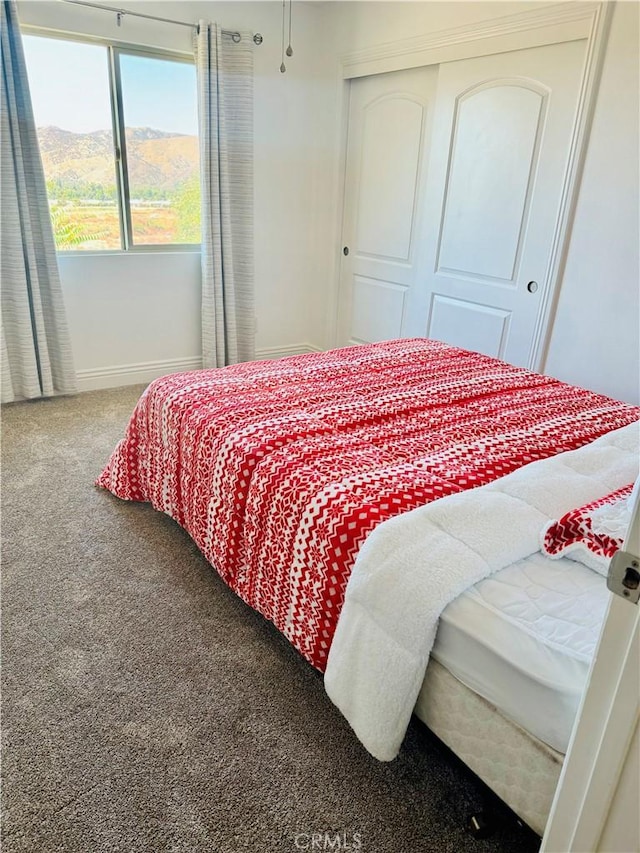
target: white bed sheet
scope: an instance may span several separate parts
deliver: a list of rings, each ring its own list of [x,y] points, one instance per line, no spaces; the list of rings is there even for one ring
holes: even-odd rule
[[[564,558],[552,561],[538,552],[500,571],[472,587],[447,606],[441,616],[432,655],[464,684],[493,704],[507,717],[561,753],[565,753],[604,616],[609,594],[604,577],[574,561]]]

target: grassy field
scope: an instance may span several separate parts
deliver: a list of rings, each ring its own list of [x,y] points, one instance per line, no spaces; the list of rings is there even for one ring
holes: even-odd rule
[[[121,248],[118,208],[114,205],[84,205],[76,203],[55,207],[52,212],[52,221],[58,250],[116,250]],[[131,210],[134,245],[158,245],[176,243],[199,243],[200,239],[199,230],[192,226],[187,236],[181,235],[178,212],[174,207],[162,206],[132,206]]]

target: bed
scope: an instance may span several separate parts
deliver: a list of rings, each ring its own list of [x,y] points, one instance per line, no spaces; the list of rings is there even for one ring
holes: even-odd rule
[[[634,481],[639,409],[481,355],[425,339],[410,339],[169,376],[154,381],[139,400],[126,431],[96,483],[123,499],[148,501],[182,525],[228,585],[252,607],[269,619],[313,666],[325,673],[326,689],[368,749],[383,760],[394,758],[402,738],[408,701],[415,712],[539,832],[546,814],[550,778],[554,788],[563,754],[496,709],[448,659],[453,647],[475,642],[453,626],[455,608],[442,618],[443,636],[432,650],[439,613],[469,588],[531,555],[533,521],[507,525],[509,548],[498,547],[503,565],[485,559],[480,570],[457,559],[448,591],[438,595],[425,646],[416,657],[400,704],[384,667],[397,669],[393,654],[387,661],[363,624],[362,590],[369,596],[376,623],[380,588],[391,601],[390,622],[416,628],[422,617],[397,620],[399,600],[387,591],[406,584],[374,568],[392,565],[406,534],[396,523],[406,519],[424,526],[422,515],[470,507],[481,541],[492,522],[499,542],[505,530],[503,513],[511,499],[518,519],[522,501],[496,484],[513,483],[523,488],[519,473],[573,454],[586,457],[574,491],[568,495],[564,484],[543,515],[546,521],[578,504]],[[446,731],[452,718],[447,697],[477,725],[481,717],[489,728],[505,725],[492,740],[509,738],[541,764],[542,791],[533,810],[514,801],[500,771],[493,774],[481,766],[491,751],[486,743],[478,762],[465,753],[462,721],[453,733]],[[385,707],[403,707],[382,750],[359,727],[387,723]],[[494,503],[494,522],[487,521],[484,507]],[[537,527],[542,511],[533,507]],[[447,652],[446,634],[455,636]]]

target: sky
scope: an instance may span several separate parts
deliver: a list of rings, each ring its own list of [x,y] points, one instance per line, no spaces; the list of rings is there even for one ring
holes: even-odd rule
[[[24,35],[23,39],[32,101],[37,127],[54,126],[78,133],[87,133],[111,128],[111,112],[109,92],[108,53],[105,46]],[[191,64],[130,55],[121,55],[121,73],[125,124],[130,127],[148,127],[174,133],[197,134],[195,67]]]

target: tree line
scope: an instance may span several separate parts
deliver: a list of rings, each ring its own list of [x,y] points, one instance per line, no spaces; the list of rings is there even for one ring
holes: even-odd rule
[[[67,183],[59,179],[47,180],[47,191],[55,240],[57,249],[69,249],[104,238],[104,232],[95,226],[91,230],[85,222],[80,222],[74,215],[75,203],[89,200],[117,204],[116,187],[89,182],[81,182]],[[169,201],[176,216],[176,231],[171,236],[171,242],[180,243],[192,243],[200,241],[200,222],[201,214],[199,176],[194,176],[174,190],[170,191],[150,187],[136,190],[135,194],[136,198],[151,201]]]
[[[91,200],[117,203],[117,192],[115,184],[107,186],[93,182],[83,182],[79,181],[67,182],[61,179],[54,179],[46,181],[47,194],[50,199],[60,203]],[[161,188],[153,187],[136,188],[134,197],[145,200],[170,201],[181,194],[182,186],[173,191]]]

